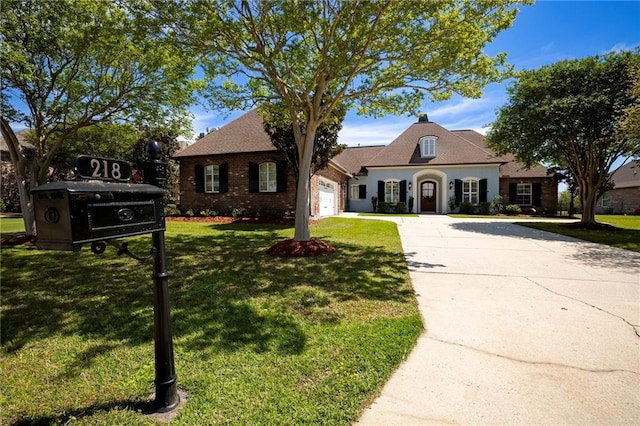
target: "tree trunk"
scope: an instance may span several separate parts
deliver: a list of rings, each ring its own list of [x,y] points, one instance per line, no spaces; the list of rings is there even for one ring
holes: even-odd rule
[[[35,236],[36,234],[35,216],[34,207],[25,176],[16,176],[16,180],[20,199],[21,210],[25,228],[25,233],[29,236]],[[16,172],[17,174],[17,167]]]
[[[8,121],[2,116],[0,116],[0,132],[5,140],[10,154],[11,161],[14,166],[14,172],[16,175],[16,179],[26,235],[31,236],[36,236],[35,217],[31,195],[29,189],[29,180],[27,174],[34,169],[33,161],[30,161],[21,154],[21,147],[13,129],[10,126]],[[31,183],[35,182],[33,173],[31,173]]]
[[[595,207],[597,199],[596,197],[597,193],[596,189],[591,185],[581,183],[580,189],[581,199],[581,206],[582,210],[581,223],[584,225],[592,225],[596,223],[595,216]]]
[[[303,136],[305,139],[303,144],[297,143],[299,155],[300,156],[296,198],[295,226],[294,241],[310,241],[309,223],[310,213],[310,169],[312,161],[313,151],[313,145],[315,141],[315,130],[309,131],[309,126],[307,126],[307,132]]]

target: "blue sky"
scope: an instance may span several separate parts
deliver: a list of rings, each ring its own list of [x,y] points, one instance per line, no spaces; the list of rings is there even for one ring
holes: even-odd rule
[[[531,6],[523,6],[511,28],[499,34],[495,41],[485,49],[487,53],[507,52],[509,61],[517,70],[534,69],[562,60],[579,58],[621,50],[630,50],[640,45],[640,1],[558,1],[542,0]],[[508,82],[486,86],[483,97],[476,99],[456,97],[444,102],[423,104],[422,110],[428,114],[429,119],[449,129],[473,129],[485,134],[488,126],[494,119],[496,110],[507,102],[506,89]],[[388,116],[377,119],[357,116],[354,112],[348,112],[338,141],[349,146],[388,144],[410,125],[416,121],[415,117]],[[195,134],[222,126],[238,116],[240,112],[231,114],[227,117],[220,113],[192,108],[195,118],[193,125]]]

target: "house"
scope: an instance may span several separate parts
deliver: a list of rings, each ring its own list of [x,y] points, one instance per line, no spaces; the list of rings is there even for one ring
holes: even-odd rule
[[[612,180],[614,184],[614,188],[605,192],[597,201],[596,208],[596,214],[640,214],[640,161],[636,160],[619,167],[612,175]]]
[[[519,204],[524,211],[536,213],[555,212],[557,208],[557,179],[549,175],[545,167],[536,167],[527,169],[510,155],[499,157],[488,148],[482,135],[472,130],[451,131],[429,120],[425,114],[386,147],[363,147],[347,149],[333,159],[344,166],[351,176],[348,180],[348,211],[373,211],[371,197],[377,197],[377,201],[394,204],[405,203],[409,212],[444,214],[457,210],[462,202],[469,202],[475,205],[493,200],[495,196],[502,195],[504,204]]]
[[[179,151],[174,157],[180,163],[180,209],[184,211],[191,210],[195,212],[210,210],[226,215],[237,209],[242,209],[250,215],[278,215],[295,210],[296,178],[284,155],[274,147],[265,131],[256,110],[252,110],[224,126],[204,136],[193,144]],[[311,180],[311,215],[316,217],[335,215],[345,210],[347,172],[333,161],[329,167],[318,172]]]
[[[526,169],[511,156],[499,157],[487,147],[481,134],[471,130],[449,131],[423,116],[387,146],[351,147],[334,157],[327,168],[318,172],[311,180],[311,215],[318,217],[337,214],[343,211],[368,212],[373,210],[371,198],[390,205],[404,203],[411,212],[445,214],[457,210],[463,201],[475,205],[492,201],[495,196],[502,195],[506,204],[515,204],[534,212],[554,211],[557,207],[557,180],[542,167]],[[225,213],[237,208],[244,208],[251,214],[293,210],[295,203],[295,179],[282,154],[271,143],[255,110],[247,113],[177,153],[175,157],[180,163],[180,206],[182,210],[213,210]]]

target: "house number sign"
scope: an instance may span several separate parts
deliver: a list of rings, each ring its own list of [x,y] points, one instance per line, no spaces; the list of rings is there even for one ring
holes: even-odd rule
[[[75,167],[79,176],[86,179],[93,179],[115,181],[128,181],[131,175],[131,167],[128,162],[114,159],[86,156],[78,156],[75,161]]]

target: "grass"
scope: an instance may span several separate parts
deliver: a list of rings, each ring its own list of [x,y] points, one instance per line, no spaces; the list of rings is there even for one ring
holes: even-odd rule
[[[640,252],[640,216],[602,215],[596,215],[596,221],[609,224],[615,226],[618,230],[589,230],[567,227],[564,223],[550,222],[523,222],[517,224],[564,235],[584,240],[633,251]]]
[[[183,222],[168,222],[166,236],[175,360],[179,387],[188,393],[188,402],[171,424],[313,424],[346,425],[355,421],[415,343],[422,327],[396,227],[390,222],[329,218],[312,227],[312,235],[329,241],[340,251],[326,257],[280,259],[263,254],[276,241],[292,237],[291,227]],[[92,254],[86,246],[79,253],[43,251],[23,246],[2,249],[2,319],[0,359],[0,424],[154,424],[154,420],[137,411],[154,391],[152,267],[118,255],[110,246],[103,255]],[[140,254],[148,253],[151,239],[149,235],[128,239],[131,251]],[[0,228],[3,235],[20,229],[19,219],[0,219]]]

